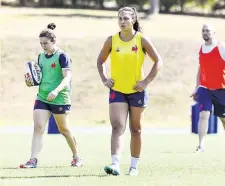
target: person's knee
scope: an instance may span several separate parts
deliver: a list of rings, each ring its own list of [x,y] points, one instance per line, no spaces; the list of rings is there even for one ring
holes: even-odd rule
[[[64,136],[68,136],[70,133],[69,129],[65,128],[59,128],[59,132]]]
[[[43,124],[39,123],[35,123],[34,128],[34,132],[36,133],[43,134],[45,130],[45,128]]]
[[[124,126],[121,124],[117,123],[117,125],[114,125],[112,128],[112,133],[119,135],[122,135],[123,134],[125,130],[125,126]]]
[[[131,127],[130,129],[132,137],[133,136],[140,136],[142,131],[141,132],[141,128],[139,127]]]

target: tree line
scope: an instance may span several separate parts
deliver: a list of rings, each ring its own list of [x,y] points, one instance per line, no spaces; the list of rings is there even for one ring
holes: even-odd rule
[[[162,12],[171,12],[175,11],[180,12],[186,12],[189,6],[189,11],[194,7],[204,8],[206,7],[213,12],[214,11],[221,10],[225,9],[225,0],[16,0],[19,6],[26,6],[33,5],[41,7],[61,7],[82,8],[86,8],[113,9],[117,9],[120,7],[129,5],[133,5],[137,7],[140,11],[146,11],[150,14],[152,14]],[[112,2],[112,3],[117,6],[107,6]],[[144,8],[146,4],[148,8]],[[4,0],[1,1],[4,3]]]

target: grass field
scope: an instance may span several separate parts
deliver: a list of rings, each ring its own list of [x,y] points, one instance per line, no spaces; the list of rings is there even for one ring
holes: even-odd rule
[[[129,145],[129,134],[126,132],[126,143],[121,162],[121,176],[117,177],[109,176],[104,173],[103,167],[111,162],[109,147],[110,138],[109,132],[77,132],[76,136],[79,143],[80,154],[84,162],[84,166],[80,168],[74,168],[70,167],[71,156],[65,140],[61,135],[45,135],[44,144],[39,160],[39,168],[35,169],[17,169],[18,165],[25,162],[29,158],[30,150],[30,145],[31,135],[25,134],[0,134],[0,141],[1,150],[0,157],[0,186],[25,186],[29,185],[36,186],[45,186],[52,185],[59,186],[63,185],[94,186],[100,185],[117,186],[127,185],[132,186],[142,185],[146,186],[150,185],[159,186],[196,186],[200,185],[205,186],[222,186],[225,182],[224,172],[225,168],[225,161],[224,157],[225,151],[225,144],[220,142],[224,140],[224,134],[222,133],[216,136],[208,136],[206,143],[206,151],[203,153],[194,153],[197,136],[188,134],[157,134],[144,132],[144,140],[143,149],[140,162],[139,171],[139,176],[134,178],[126,175],[130,164]],[[7,146],[5,143],[7,140]]]

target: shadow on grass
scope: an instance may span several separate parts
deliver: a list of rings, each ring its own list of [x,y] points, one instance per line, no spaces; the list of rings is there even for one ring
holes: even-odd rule
[[[68,168],[72,166],[53,166],[55,167],[49,166],[38,166],[38,169],[42,169],[41,168],[45,169],[48,168],[46,169],[55,168]],[[4,170],[8,170],[21,169],[21,168],[17,167],[2,167],[4,168],[0,168],[0,170],[3,169]],[[23,168],[24,169],[29,169],[27,168]],[[35,167],[34,169],[36,169]]]
[[[80,174],[68,175],[64,174],[66,175],[49,175],[33,176],[13,176],[9,175],[5,176],[0,176],[0,179],[27,179],[44,178],[57,178],[74,177],[105,177],[109,175],[103,174]],[[75,167],[67,166],[56,166],[52,167],[48,166],[44,166],[42,167],[38,167],[38,169],[50,169],[55,168],[53,169],[58,168],[73,168]],[[1,172],[1,169],[4,170],[28,170],[26,169],[21,169],[18,167],[3,167],[5,168],[1,168],[0,170]],[[33,168],[29,169],[30,171],[35,170],[36,170],[36,168],[32,169]]]
[[[71,177],[69,178],[78,177],[106,177],[109,175],[97,174],[82,174],[78,175],[51,175],[35,176],[0,176],[0,179],[29,179],[44,178],[66,178]]]

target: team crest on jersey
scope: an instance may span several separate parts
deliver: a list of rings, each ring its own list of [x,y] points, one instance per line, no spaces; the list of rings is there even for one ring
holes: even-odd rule
[[[51,68],[56,68],[56,63],[55,62],[51,64]]]
[[[132,47],[132,51],[136,53],[138,49],[137,45],[136,45]]]
[[[118,46],[116,49],[116,52],[120,52],[120,50]]]

